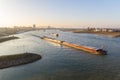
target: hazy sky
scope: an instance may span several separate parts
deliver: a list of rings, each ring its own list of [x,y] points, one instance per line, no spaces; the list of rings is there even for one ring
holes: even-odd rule
[[[42,26],[49,26],[47,25],[58,27],[74,27],[87,26],[91,26],[106,27],[106,25],[111,27],[112,26],[116,27],[120,26],[120,0],[0,0],[0,26],[12,26],[16,25],[27,26],[34,24]]]

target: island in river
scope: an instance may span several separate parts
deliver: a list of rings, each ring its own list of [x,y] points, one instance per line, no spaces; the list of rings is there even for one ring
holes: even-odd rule
[[[38,60],[41,59],[41,56],[37,54],[29,53],[26,53],[22,54],[18,54],[12,55],[0,56],[0,69],[8,68],[9,67],[21,65],[30,63]]]

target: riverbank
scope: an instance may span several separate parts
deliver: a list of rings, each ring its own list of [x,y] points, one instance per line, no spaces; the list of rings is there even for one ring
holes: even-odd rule
[[[84,33],[93,34],[100,35],[108,37],[120,37],[120,32],[100,32],[88,31],[84,31],[76,30],[72,30],[69,32],[78,33]]]
[[[36,30],[40,30],[40,28],[36,28],[28,27],[16,27],[12,28],[8,27],[4,27],[0,28],[0,37],[3,36],[7,36],[20,33],[23,32],[32,31]]]
[[[8,68],[9,67],[21,65],[30,63],[38,60],[41,59],[41,56],[37,54],[29,53],[23,53],[25,54],[20,54],[10,55],[4,56],[0,56],[0,69]]]
[[[0,43],[3,42],[15,39],[19,39],[19,37],[11,36],[9,37],[4,37],[0,38]]]

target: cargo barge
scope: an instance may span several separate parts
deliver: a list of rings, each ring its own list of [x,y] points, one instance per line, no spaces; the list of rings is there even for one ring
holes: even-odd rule
[[[41,37],[41,39],[51,42],[55,43],[66,46],[77,49],[81,50],[94,54],[106,55],[107,53],[108,52],[102,49],[91,47],[80,45],[75,44],[64,41],[62,41],[49,37],[43,36],[45,37]]]

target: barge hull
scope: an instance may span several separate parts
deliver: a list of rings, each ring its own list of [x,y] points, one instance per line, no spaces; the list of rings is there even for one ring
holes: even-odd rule
[[[42,37],[42,39],[47,41],[55,43],[66,46],[77,49],[85,51],[93,54],[97,54],[106,55],[106,51],[105,51],[101,49],[98,49],[102,51],[99,51],[95,49],[84,46],[75,44],[69,43],[65,41],[62,41],[51,38],[47,37]]]

